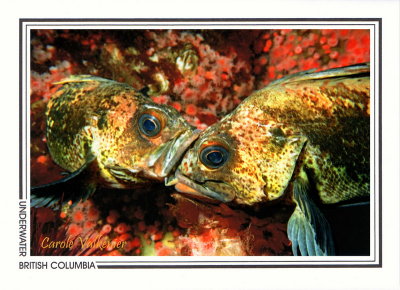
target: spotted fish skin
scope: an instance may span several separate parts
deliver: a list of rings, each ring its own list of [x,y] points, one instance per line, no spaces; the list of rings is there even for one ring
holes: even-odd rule
[[[126,84],[88,75],[79,75],[63,80],[55,85],[60,86],[47,105],[46,137],[49,150],[53,161],[71,173],[70,179],[74,173],[85,172],[86,178],[100,186],[116,188],[132,188],[140,184],[163,180],[170,172],[183,153],[185,147],[195,136],[193,129],[179,114],[174,108],[154,103],[149,97]],[[156,133],[145,131],[152,130]]]
[[[277,126],[273,130],[282,130],[283,136],[275,138],[291,138],[294,134],[304,138],[304,154],[297,161],[299,165],[303,163],[305,169],[316,185],[321,201],[328,204],[335,203],[356,197],[369,195],[370,157],[370,82],[368,65],[357,66],[300,76],[296,78],[296,76],[278,82],[254,94],[254,106],[267,113],[269,120],[273,119]],[[272,194],[272,198],[277,196]]]
[[[299,223],[291,223],[296,226],[308,218],[307,226],[314,236],[318,235],[319,227],[325,227],[325,221],[316,225],[311,221],[318,218],[322,215],[312,213],[318,210],[316,206],[300,206],[301,202],[309,203],[306,195],[313,195],[312,199],[325,204],[335,203],[369,195],[370,157],[370,89],[369,64],[363,64],[319,72],[308,71],[285,77],[254,93],[241,103],[235,110],[220,121],[206,129],[185,155],[176,173],[177,181],[176,190],[203,198],[216,199],[223,202],[251,205],[287,198],[293,199],[302,215]],[[316,249],[312,254],[319,253],[327,254],[325,250]],[[212,155],[206,155],[207,150],[220,151]],[[313,212],[305,214],[304,209]],[[296,189],[302,192],[293,193]]]

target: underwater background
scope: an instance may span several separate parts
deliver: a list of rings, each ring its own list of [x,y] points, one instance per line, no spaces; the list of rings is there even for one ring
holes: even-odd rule
[[[54,164],[48,153],[45,136],[45,111],[46,103],[54,92],[53,83],[74,74],[90,74],[126,83],[137,89],[149,88],[148,93],[155,102],[170,105],[177,109],[189,123],[201,130],[214,123],[233,110],[239,103],[253,92],[286,75],[310,69],[322,70],[370,61],[370,30],[354,29],[292,30],[288,29],[274,30],[32,30],[31,41],[31,186],[40,185],[62,178],[63,170]],[[290,244],[286,234],[286,223],[294,208],[278,206],[233,209],[224,204],[203,204],[185,197],[162,185],[155,184],[145,189],[133,190],[119,190],[101,189],[90,199],[74,207],[66,206],[57,211],[46,208],[31,209],[31,255],[207,255],[292,255]],[[328,207],[322,210],[331,224],[338,255],[369,255],[369,206],[341,208]],[[71,239],[74,245],[69,248],[45,248],[41,246],[46,238],[57,241]],[[104,241],[108,247],[81,247],[78,237],[92,241]],[[117,242],[126,242],[123,248],[116,248]]]

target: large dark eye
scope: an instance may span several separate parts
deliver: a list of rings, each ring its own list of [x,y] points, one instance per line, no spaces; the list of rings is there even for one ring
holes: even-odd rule
[[[157,135],[161,130],[161,126],[160,122],[155,116],[148,114],[143,114],[139,119],[139,127],[142,133],[147,136],[149,137],[153,137]]]
[[[229,156],[229,153],[224,147],[218,146],[213,145],[205,148],[201,151],[200,156],[200,161],[209,168],[216,169],[222,166],[227,160]]]

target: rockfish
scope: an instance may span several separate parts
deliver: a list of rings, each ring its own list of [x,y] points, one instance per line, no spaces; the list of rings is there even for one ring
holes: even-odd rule
[[[301,255],[334,255],[334,248],[329,224],[318,207],[322,204],[330,204],[370,197],[370,68],[368,63],[318,72],[307,71],[285,77],[252,94],[239,105],[235,110],[218,122],[203,131],[184,156],[176,172],[175,179],[167,182],[181,192],[194,197],[211,199],[226,203],[254,206],[259,203],[275,203],[288,201],[294,205],[294,211],[288,222],[288,236],[292,243],[293,254],[297,255],[299,250]]]
[[[116,188],[130,188],[153,181],[161,181],[169,174],[183,154],[187,145],[191,143],[196,136],[195,131],[179,114],[174,108],[154,103],[143,91],[138,91],[126,84],[98,77],[83,75],[78,75],[65,79],[58,83],[60,87],[48,102],[46,113],[46,138],[49,151],[53,161],[70,173],[64,178],[53,183],[31,188],[31,206],[38,207],[52,205],[60,200],[64,203],[71,200],[75,203],[85,199],[94,192],[97,186]]]

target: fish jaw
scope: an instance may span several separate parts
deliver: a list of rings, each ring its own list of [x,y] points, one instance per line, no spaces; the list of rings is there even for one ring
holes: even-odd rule
[[[203,184],[197,183],[187,177],[181,173],[179,169],[175,172],[175,180],[171,181],[175,184],[175,188],[178,192],[190,195],[190,196],[197,197],[201,199],[206,199],[217,200],[225,203],[233,201],[235,197],[235,193],[234,195],[231,187],[229,191],[225,189],[230,186],[227,184],[218,182],[208,181]],[[222,191],[213,189],[219,187],[226,188]]]
[[[187,129],[177,136],[162,144],[152,151],[148,153],[145,153],[141,159],[129,164],[124,163],[117,159],[108,158],[103,161],[104,165],[104,171],[110,181],[107,187],[117,187],[125,188],[136,185],[134,184],[146,183],[150,180],[161,182],[165,179],[172,178],[169,175],[174,169],[189,146],[195,141],[198,136],[199,132],[198,130]]]
[[[162,145],[159,147],[147,157],[147,161],[146,165],[148,168],[147,172],[151,172],[151,177],[156,178],[161,180],[169,175],[182,157],[186,151],[191,145],[199,136],[200,130],[186,130],[175,138]]]

